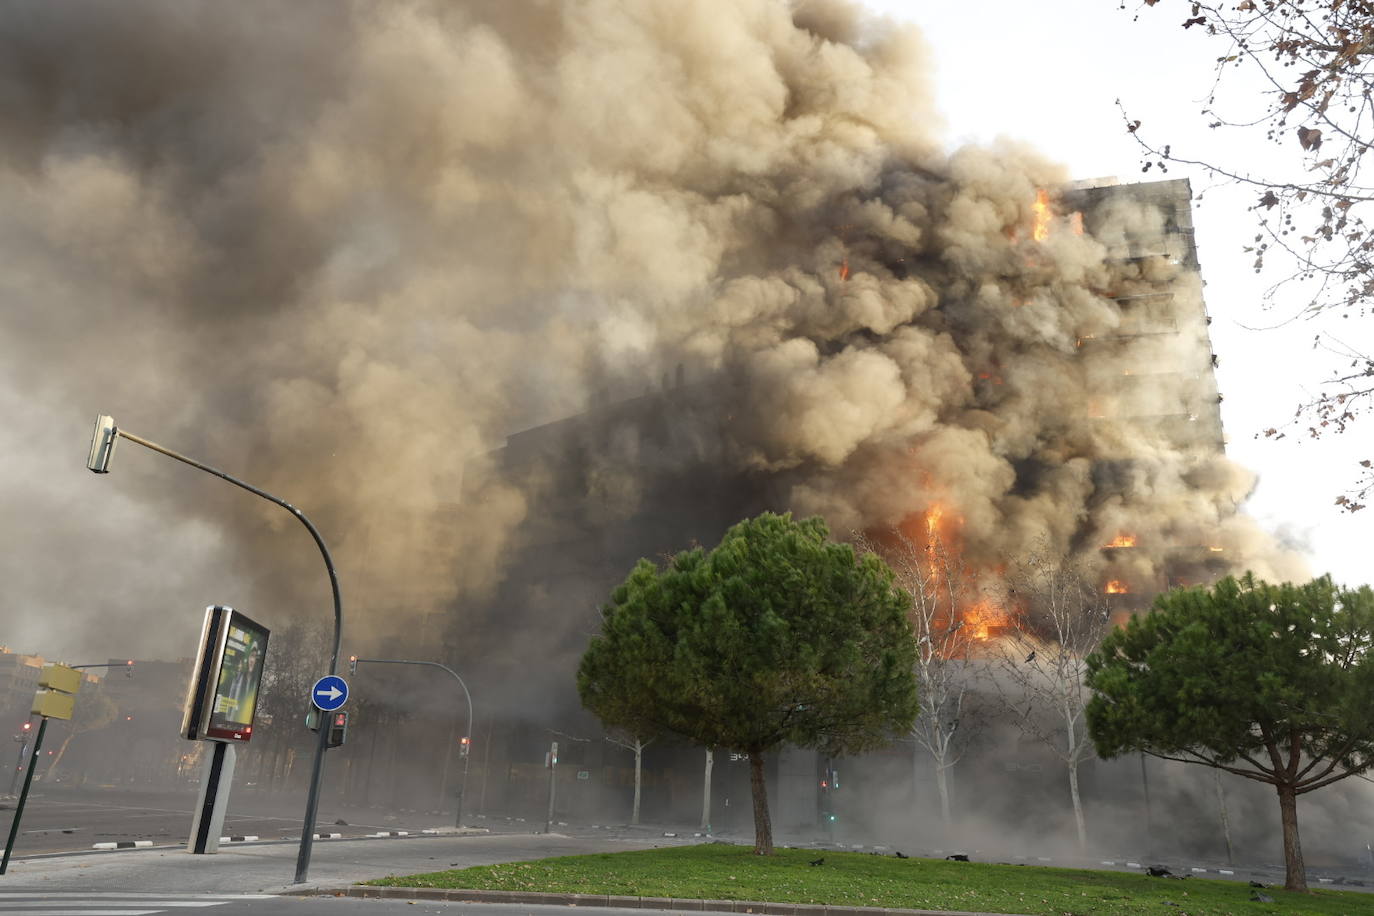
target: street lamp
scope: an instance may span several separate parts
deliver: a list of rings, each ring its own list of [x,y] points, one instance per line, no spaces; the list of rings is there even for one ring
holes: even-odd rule
[[[320,551],[324,561],[332,589],[335,628],[329,674],[336,674],[341,641],[342,603],[338,577],[326,544],[316,527],[301,510],[287,502],[226,473],[119,428],[109,415],[100,415],[96,420],[87,465],[88,469],[96,473],[107,473],[118,438],[123,438],[227,481],[287,510],[306,527]],[[306,811],[296,866],[294,883],[305,883],[307,876],[314,836],[324,756],[329,736],[328,728],[321,728],[316,746]]]
[[[467,732],[460,740],[460,754],[463,760],[463,770],[456,808],[455,827],[461,827],[462,806],[465,794],[471,746],[470,742],[473,726],[473,709],[471,696],[464,681],[454,670],[440,663],[427,661],[367,658],[360,658],[356,655],[349,658],[350,672],[355,674],[359,663],[399,664],[434,667],[443,670],[455,679],[462,690],[466,699],[467,709]],[[445,781],[447,777],[447,761],[445,767]]]

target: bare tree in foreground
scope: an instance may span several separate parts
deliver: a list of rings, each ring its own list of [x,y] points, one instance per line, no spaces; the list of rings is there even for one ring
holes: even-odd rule
[[[910,619],[916,646],[915,676],[917,681],[919,712],[910,732],[917,749],[913,757],[913,787],[919,787],[922,752],[930,757],[934,766],[942,819],[947,829],[953,825],[950,784],[952,771],[965,754],[983,721],[967,703],[970,682],[976,674],[973,650],[988,634],[979,631],[978,616],[987,603],[979,597],[972,572],[931,525],[927,544],[921,545],[898,530],[891,535],[894,546],[882,552],[888,560],[898,585],[912,596]],[[870,540],[859,536],[861,550],[880,552]]]
[[[998,691],[1021,731],[1048,747],[1066,766],[1079,847],[1086,848],[1087,837],[1078,780],[1079,764],[1095,755],[1085,722],[1085,710],[1092,693],[1083,681],[1087,672],[1085,661],[1111,630],[1109,602],[1080,570],[1060,560],[1033,555],[1013,577],[1014,593],[1023,605],[998,660]]]

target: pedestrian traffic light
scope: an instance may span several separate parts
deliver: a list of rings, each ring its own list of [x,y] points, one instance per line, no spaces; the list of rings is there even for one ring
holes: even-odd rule
[[[471,745],[469,736],[464,736],[460,738],[460,758],[464,758],[469,756],[469,754]]]
[[[340,711],[331,714],[331,720],[327,743],[328,747],[339,747],[345,743],[347,733],[348,713]]]
[[[356,675],[356,671],[358,663],[358,657],[352,654],[349,658],[349,665],[350,675]]]

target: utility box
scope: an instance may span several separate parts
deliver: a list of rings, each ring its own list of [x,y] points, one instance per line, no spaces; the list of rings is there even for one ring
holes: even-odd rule
[[[52,690],[40,689],[36,695],[30,713],[50,718],[65,720],[70,720],[73,715],[75,698],[73,694]]]
[[[50,664],[43,667],[39,676],[38,686],[70,694],[74,694],[78,692],[81,682],[81,673],[77,670],[60,664]]]

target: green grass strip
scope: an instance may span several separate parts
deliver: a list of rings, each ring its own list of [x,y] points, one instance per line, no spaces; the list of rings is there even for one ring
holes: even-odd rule
[[[1296,895],[1277,888],[1263,890],[1273,903],[1251,901],[1256,890],[1243,883],[1195,878],[1180,880],[1117,872],[958,862],[859,853],[780,848],[774,857],[755,857],[749,847],[715,843],[704,845],[554,858],[380,879],[368,882],[372,885],[776,902],[1067,916],[1115,916],[1119,914],[1186,914],[1190,916],[1222,916],[1226,914],[1374,914],[1374,895],[1323,889]]]

